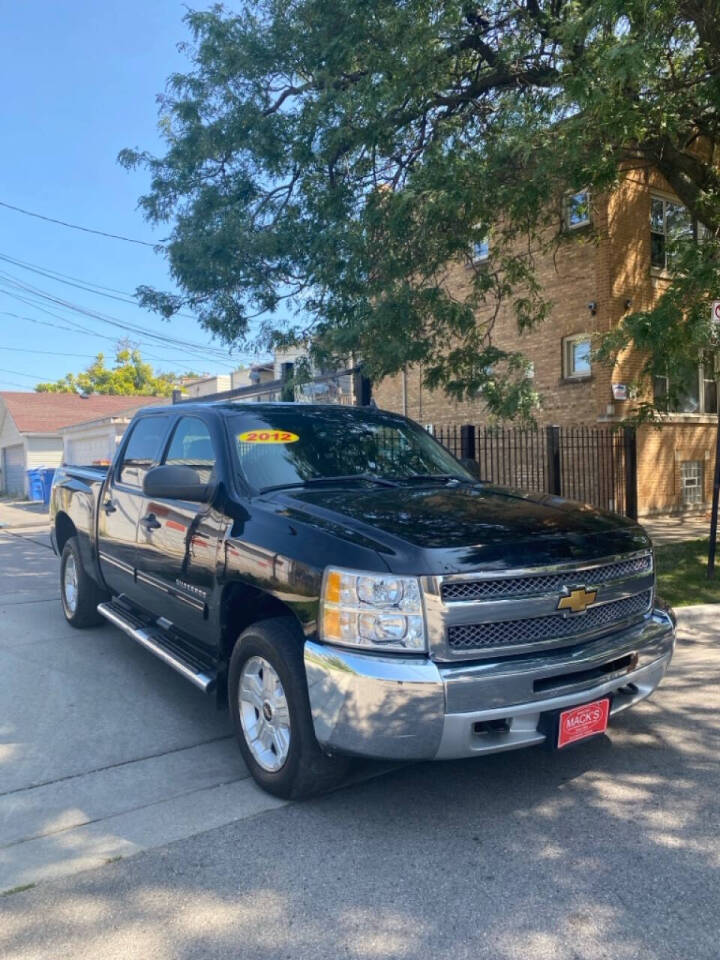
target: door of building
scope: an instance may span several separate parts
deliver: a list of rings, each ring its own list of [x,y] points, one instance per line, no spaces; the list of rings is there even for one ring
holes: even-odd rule
[[[23,443],[5,448],[3,457],[4,489],[5,493],[21,496],[25,493],[26,488],[25,467],[25,452]]]

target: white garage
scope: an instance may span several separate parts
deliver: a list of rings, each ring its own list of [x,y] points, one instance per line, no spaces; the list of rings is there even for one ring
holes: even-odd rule
[[[115,432],[107,431],[85,435],[73,436],[69,430],[64,436],[64,448],[63,459],[65,463],[76,465],[90,465],[94,463],[101,463],[112,458],[115,450],[116,438]]]
[[[124,433],[134,414],[141,407],[161,402],[160,398],[149,397],[138,402],[139,398],[129,398],[135,400],[135,404],[121,413],[71,424],[61,428],[59,432],[63,442],[63,450],[62,463],[76,466],[105,465],[111,462]]]
[[[87,464],[107,461],[114,455],[116,444],[135,410],[143,406],[167,401],[163,398],[108,395],[94,395],[87,397],[65,393],[0,391],[0,492],[11,495],[25,496],[28,490],[27,471],[38,467],[55,468],[63,462]]]

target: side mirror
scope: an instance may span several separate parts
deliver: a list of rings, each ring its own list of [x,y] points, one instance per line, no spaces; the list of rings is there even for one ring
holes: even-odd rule
[[[478,481],[483,481],[479,463],[475,460],[470,458],[461,458],[460,462],[465,469]]]
[[[197,473],[192,467],[181,465],[163,465],[150,469],[145,475],[143,481],[143,492],[148,496],[155,499],[171,499],[205,503],[211,499],[213,489],[212,485],[199,482]]]

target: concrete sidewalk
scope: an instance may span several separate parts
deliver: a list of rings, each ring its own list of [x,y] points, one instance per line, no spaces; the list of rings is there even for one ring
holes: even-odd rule
[[[38,526],[46,528],[49,524],[49,508],[41,502],[27,501],[8,501],[0,500],[0,528],[29,528]]]
[[[640,522],[656,546],[682,542],[687,540],[704,539],[709,537],[710,523],[710,513],[679,516],[663,516],[651,518],[641,518]]]

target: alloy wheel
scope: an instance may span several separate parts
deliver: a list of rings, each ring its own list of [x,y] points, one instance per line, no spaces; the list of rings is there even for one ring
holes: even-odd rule
[[[290,747],[291,735],[289,710],[285,692],[277,672],[264,657],[254,656],[248,659],[242,668],[239,687],[239,712],[244,737],[253,757],[262,769],[271,772],[278,772],[286,762]]]
[[[78,574],[76,560],[71,552],[67,558],[64,569],[63,578],[63,595],[66,608],[71,615],[76,612],[78,599]]]

